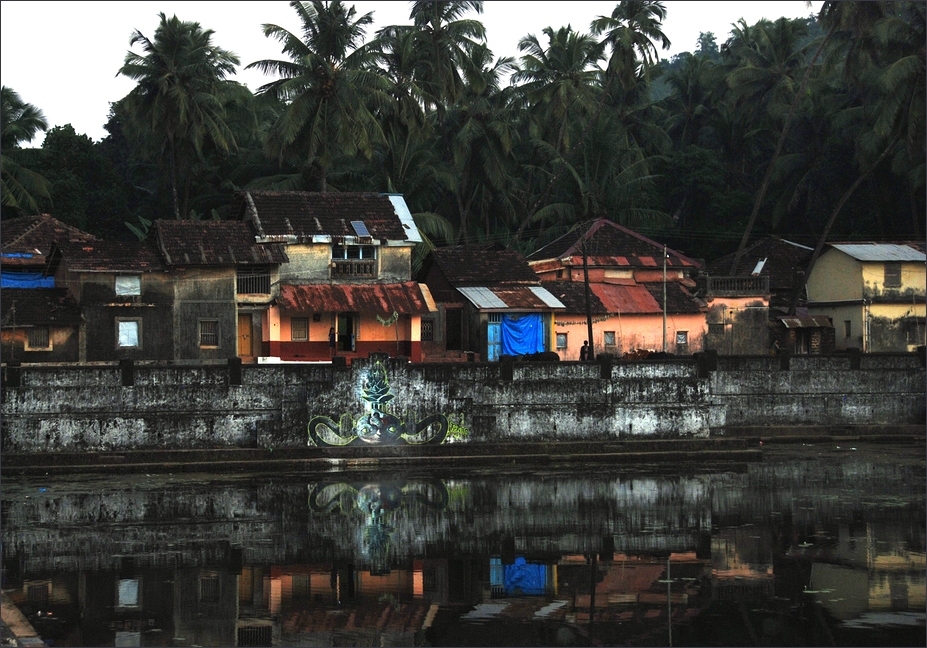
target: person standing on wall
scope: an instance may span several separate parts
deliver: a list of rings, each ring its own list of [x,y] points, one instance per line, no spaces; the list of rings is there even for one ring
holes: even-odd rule
[[[584,361],[588,360],[589,352],[588,341],[584,341],[584,342],[581,348],[580,355],[580,361]]]
[[[336,353],[336,339],[335,328],[331,326],[329,333],[329,338],[330,356],[334,357]]]

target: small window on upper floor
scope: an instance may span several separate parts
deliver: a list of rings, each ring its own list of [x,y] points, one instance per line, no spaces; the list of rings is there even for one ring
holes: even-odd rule
[[[141,277],[138,275],[120,275],[115,278],[115,294],[118,296],[139,296],[141,293]]]
[[[901,287],[901,262],[886,262],[884,268],[884,287]]]
[[[28,329],[28,336],[26,350],[50,350],[51,348],[50,332],[48,327],[35,327]]]

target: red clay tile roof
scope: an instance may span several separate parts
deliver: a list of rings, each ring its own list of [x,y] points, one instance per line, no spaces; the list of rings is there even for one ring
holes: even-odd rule
[[[546,288],[567,307],[564,312],[571,313],[585,313],[586,305],[584,284],[580,282],[556,281],[549,281],[542,284]],[[604,314],[608,312],[605,306],[595,292],[590,289],[590,306],[592,314]]]
[[[3,252],[37,252],[46,256],[54,243],[61,241],[97,241],[97,237],[62,222],[47,214],[4,219],[0,225],[0,238]]]
[[[255,242],[254,231],[248,223],[237,221],[195,221],[157,220],[156,225],[157,239],[168,266],[193,265],[245,265],[286,263],[288,258],[280,244],[259,244]]]
[[[596,257],[596,265],[616,265],[647,266],[662,265],[663,245],[606,219],[599,219],[585,224],[578,230],[567,234],[535,251],[527,257],[529,261],[573,258],[574,265],[582,262],[582,253],[581,236],[586,242],[586,254],[591,259]],[[699,268],[700,263],[667,247],[668,266]],[[618,260],[621,256],[627,258]]]
[[[401,314],[422,314],[431,312],[429,301],[418,282],[406,282],[395,284],[364,284],[360,285],[338,284],[281,285],[280,304],[286,310],[302,312],[349,312],[372,313],[388,319],[394,312]]]
[[[479,285],[483,286],[495,284],[512,283],[535,285],[541,284],[539,278],[522,254],[513,250],[488,250],[484,248],[457,246],[438,248],[431,252],[432,261],[441,271],[452,285],[457,286]]]
[[[156,242],[151,238],[143,242],[100,241],[83,243],[61,243],[56,247],[63,260],[71,270],[82,272],[147,272],[164,271],[166,267],[162,258]]]
[[[374,193],[346,193],[330,192],[322,193],[287,191],[250,191],[239,194],[239,213],[242,220],[252,220],[259,236],[293,236],[302,241],[312,236],[357,237],[351,221],[362,221],[374,240],[407,240],[408,236],[388,196]]]
[[[79,306],[67,288],[42,288],[30,289],[9,288],[2,291],[1,301],[3,328],[26,326],[59,326],[78,325],[80,321]]]

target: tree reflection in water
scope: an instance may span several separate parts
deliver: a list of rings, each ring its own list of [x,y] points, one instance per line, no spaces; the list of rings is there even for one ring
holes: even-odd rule
[[[925,645],[925,480],[923,447],[768,448],[761,463],[700,469],[660,466],[587,473],[547,471],[403,475],[360,473],[314,477],[299,475],[5,479],[2,492],[3,590],[44,637],[60,645],[179,645],[310,645]]]

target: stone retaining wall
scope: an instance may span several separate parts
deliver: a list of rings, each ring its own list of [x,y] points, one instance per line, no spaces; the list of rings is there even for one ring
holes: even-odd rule
[[[484,442],[706,437],[736,426],[832,425],[844,426],[924,423],[925,366],[920,354],[841,355],[784,358],[760,356],[722,357],[702,353],[698,356],[635,362],[526,362],[411,364],[402,359],[373,358],[355,361],[351,366],[325,364],[259,365],[243,366],[234,360],[227,365],[35,365],[5,368],[2,410],[2,448],[8,452],[103,451],[136,449],[242,447],[284,448],[306,446],[308,421],[315,416],[356,420],[369,410],[362,387],[373,362],[382,361],[393,397],[388,410],[409,425],[435,413],[445,414],[451,423],[450,442]]]

